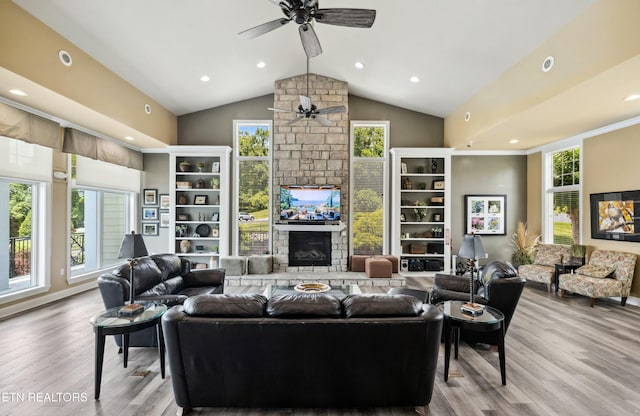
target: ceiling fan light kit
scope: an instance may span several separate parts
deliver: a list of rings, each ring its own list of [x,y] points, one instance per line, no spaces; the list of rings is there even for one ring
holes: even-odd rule
[[[320,9],[317,0],[269,0],[279,6],[286,18],[280,18],[251,28],[238,33],[244,38],[251,39],[267,33],[287,24],[292,21],[299,25],[299,34],[307,57],[312,58],[322,53],[321,45],[313,27],[313,22],[341,26],[359,28],[370,28],[375,22],[376,10],[364,9],[338,8]]]

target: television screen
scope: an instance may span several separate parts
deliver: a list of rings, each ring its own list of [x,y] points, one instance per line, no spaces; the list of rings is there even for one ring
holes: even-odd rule
[[[341,196],[339,187],[330,185],[308,185],[304,186],[296,185],[280,186],[280,219],[287,222],[298,221],[336,221],[340,220],[340,204]]]

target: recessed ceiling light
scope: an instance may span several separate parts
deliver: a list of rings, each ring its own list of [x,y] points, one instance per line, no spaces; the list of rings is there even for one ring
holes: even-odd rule
[[[203,82],[208,82],[210,79],[210,77],[206,75],[204,75],[200,77],[200,80]]]
[[[548,72],[553,68],[554,64],[555,61],[553,56],[548,56],[543,60],[542,67],[542,71],[544,72]]]
[[[151,114],[152,108],[151,110],[151,106],[149,104],[145,104],[144,106],[144,110],[146,114]]]
[[[257,68],[261,69],[266,67],[266,63],[262,61],[261,61],[259,62],[258,62],[256,66],[257,66]]]
[[[364,68],[364,64],[361,62],[357,62],[354,64],[357,69],[362,69]]]
[[[517,139],[512,139],[508,142],[511,144],[515,144],[519,142],[519,140]]]
[[[63,65],[70,67],[72,64],[72,60],[71,56],[68,52],[64,50],[60,50],[59,53],[59,59]]]
[[[129,136],[127,136],[123,137],[127,140],[131,141],[135,140],[133,137]]]
[[[10,93],[19,96],[27,96],[27,95],[24,91],[17,89],[13,89],[9,90]]]
[[[471,113],[470,112],[466,112],[464,116],[465,123],[469,121],[471,117]]]
[[[420,82],[420,78],[416,76],[411,76],[410,80],[412,83],[416,83]]]
[[[631,101],[640,99],[640,94],[633,94],[624,98],[624,101]]]

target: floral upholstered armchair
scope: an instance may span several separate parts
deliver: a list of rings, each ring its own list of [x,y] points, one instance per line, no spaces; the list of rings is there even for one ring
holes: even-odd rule
[[[519,276],[528,281],[538,282],[547,284],[548,292],[550,292],[555,279],[555,265],[569,262],[571,258],[570,246],[555,244],[538,244],[533,264],[528,264],[520,265],[518,269]]]
[[[590,297],[590,306],[594,306],[596,298],[611,297],[621,297],[621,305],[624,306],[629,295],[635,268],[637,256],[631,253],[603,250],[596,250],[591,255],[588,264],[576,269],[574,274],[560,274],[559,279],[559,288],[563,297],[567,291]]]

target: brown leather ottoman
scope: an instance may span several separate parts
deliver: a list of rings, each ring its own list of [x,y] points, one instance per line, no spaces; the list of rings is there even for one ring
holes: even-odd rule
[[[350,260],[350,271],[355,272],[364,272],[365,270],[365,260],[371,256],[361,255],[351,255]]]
[[[399,271],[399,261],[398,257],[391,255],[377,255],[373,257],[375,257],[384,258],[388,260],[392,263],[392,273],[398,273]]]
[[[366,275],[370,278],[388,278],[392,277],[392,263],[388,259],[380,257],[370,257],[365,260],[365,271]]]

